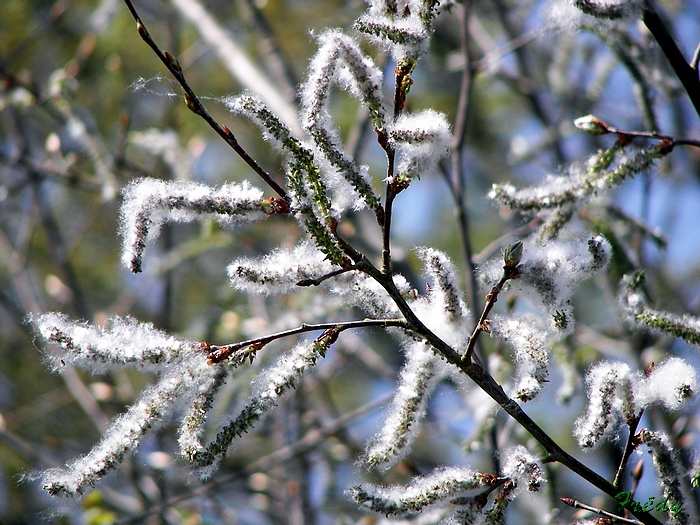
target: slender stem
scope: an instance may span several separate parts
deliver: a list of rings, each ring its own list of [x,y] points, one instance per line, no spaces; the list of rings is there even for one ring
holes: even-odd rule
[[[131,0],[124,0],[137,25],[138,33],[144,41],[154,52],[181,86],[185,94],[185,101],[190,110],[204,119],[207,123],[250,167],[281,197],[287,201],[291,200],[285,189],[280,186],[241,146],[232,132],[225,126],[220,125],[206,110],[186,80],[179,64],[173,56],[161,50],[153,40],[132,4]]]
[[[681,82],[686,92],[698,115],[700,115],[700,79],[698,76],[698,72],[692,65],[687,62],[677,44],[653,6],[651,0],[646,0],[642,19],[646,27],[654,37],[670,64],[676,75]]]
[[[393,209],[393,203],[397,193],[391,181],[394,175],[394,171],[395,153],[394,149],[388,146],[387,155],[388,160],[387,173],[387,178],[389,181],[387,185],[384,210],[384,219],[382,229],[382,273],[387,274],[391,274],[391,224]]]
[[[612,519],[619,522],[634,525],[641,525],[644,523],[639,521],[622,517],[599,508],[593,507],[571,498],[560,498],[562,502],[574,508],[579,509],[587,510]]]
[[[636,431],[642,416],[643,410],[638,414],[640,415],[634,417],[628,422],[629,432],[625,449],[616,473],[613,482],[614,486],[619,489],[622,487],[622,477],[632,453],[637,447],[639,445],[639,441],[636,437]]]
[[[488,331],[488,316],[493,307],[498,300],[498,296],[506,282],[514,276],[505,270],[504,274],[497,284],[492,289],[487,296],[487,300],[482,313],[472,333],[469,338],[467,349],[462,359],[468,362],[471,360],[479,335],[484,331]]]
[[[239,4],[244,7],[245,17],[245,26],[252,27],[260,39],[258,46],[262,56],[267,63],[268,69],[282,86],[282,91],[290,102],[298,102],[298,95],[295,90],[299,82],[280,49],[279,43],[270,25],[263,14],[258,4],[263,5],[253,0],[239,0]]]
[[[342,274],[356,269],[355,265],[351,265],[351,266],[333,271],[327,274],[317,278],[313,279],[304,279],[296,283],[296,285],[301,287],[316,286],[327,280]]]
[[[336,334],[348,329],[370,327],[408,327],[403,319],[363,319],[365,320],[349,321],[334,323],[304,324],[292,329],[227,345],[218,346],[200,342],[200,348],[207,352],[208,360],[212,363],[219,363],[228,359],[240,364],[247,359],[252,359],[259,350],[272,341],[306,332],[322,330],[326,331],[333,330]],[[238,351],[244,349],[243,353]]]
[[[665,146],[671,149],[677,145],[684,145],[700,147],[700,140],[681,138],[677,138],[671,135],[664,134],[656,131],[637,131],[620,129],[610,125],[594,116],[589,116],[591,119],[591,123],[595,124],[597,128],[593,133],[599,135],[612,134],[616,134],[623,145],[630,141],[633,138],[639,138],[656,139],[666,143]],[[585,116],[582,120],[586,120]]]
[[[503,389],[479,363],[463,360],[460,354],[425,326],[412,310],[400,293],[390,275],[383,274],[365,258],[358,266],[368,275],[374,278],[390,296],[405,319],[409,329],[421,336],[449,362],[468,376],[507,413],[512,417],[540,443],[552,460],[558,462],[614,499],[619,492],[613,484],[566,452],[540,427],[523,411],[519,404],[509,397]],[[662,525],[657,519],[644,511],[634,511],[635,516],[646,525]]]
[[[393,202],[397,194],[407,187],[402,183],[397,181],[394,173],[395,167],[395,151],[389,142],[388,137],[383,130],[379,135],[379,141],[387,155],[387,182],[385,204],[382,225],[382,273],[387,275],[391,274],[391,225]],[[398,63],[395,72],[395,86],[393,118],[395,122],[401,115],[405,106],[407,92],[412,82],[410,78],[415,62]]]
[[[668,135],[653,131],[652,132],[644,131],[636,131],[624,130],[609,126],[607,132],[630,137],[636,137],[654,139],[665,140],[674,145],[687,145],[696,147],[700,147],[700,140],[687,139],[681,138],[681,139]]]
[[[471,0],[465,0],[461,10],[460,25],[461,54],[464,61],[464,67],[461,80],[456,119],[454,129],[454,137],[451,147],[451,169],[450,186],[456,206],[459,230],[467,272],[466,280],[467,294],[472,312],[477,308],[477,287],[469,227],[469,217],[466,206],[466,193],[463,157],[467,127],[471,109],[473,80],[475,74],[472,57],[469,48],[470,36],[468,23],[471,4]]]

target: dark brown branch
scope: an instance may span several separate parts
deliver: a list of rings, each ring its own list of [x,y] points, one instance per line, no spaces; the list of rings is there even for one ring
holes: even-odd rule
[[[357,268],[353,264],[351,266],[334,271],[320,277],[314,278],[304,279],[296,283],[296,285],[301,287],[318,286],[323,282],[327,280]]]
[[[176,59],[170,53],[162,51],[151,37],[132,4],[131,0],[124,0],[136,23],[138,32],[142,39],[152,49],[183,89],[185,101],[190,110],[204,119],[211,128],[284,200],[289,201],[290,199],[285,189],[280,186],[241,146],[232,132],[225,126],[220,125],[206,110],[186,80],[181,67]]]
[[[700,80],[698,76],[698,71],[687,62],[678,46],[653,6],[651,0],[646,1],[642,17],[643,22],[655,39],[684,88],[699,117],[700,115]]]
[[[391,273],[391,226],[393,203],[396,196],[407,187],[410,181],[399,180],[394,172],[395,166],[395,150],[389,142],[389,138],[384,130],[379,130],[378,135],[378,142],[385,151],[387,156],[387,182],[384,213],[379,222],[382,229],[382,272],[387,275]],[[410,76],[415,66],[415,61],[406,61],[398,64],[395,70],[395,86],[393,120],[399,119],[405,107],[408,90],[413,82]]]
[[[488,332],[488,315],[497,301],[504,284],[514,276],[508,272],[504,271],[504,274],[499,281],[486,296],[487,301],[480,317],[472,333],[469,338],[467,349],[462,359],[465,361],[470,362],[478,339],[481,333],[485,331]]]
[[[219,363],[225,360],[230,360],[239,365],[247,359],[253,359],[258,350],[273,341],[294,335],[314,331],[327,330],[333,330],[336,334],[348,329],[371,327],[408,327],[403,319],[365,319],[363,320],[330,323],[310,324],[303,324],[296,328],[227,345],[218,346],[207,343],[200,343],[200,348],[207,352],[207,356],[210,363]]]
[[[700,148],[700,140],[684,138],[680,138],[654,131],[644,131],[624,130],[612,126],[594,116],[590,115],[587,117],[583,117],[575,122],[585,119],[586,123],[577,126],[595,135],[615,134],[623,143],[627,143],[636,138],[659,140],[664,141],[671,148],[677,145],[683,145],[696,147]]]
[[[613,484],[566,452],[540,427],[524,412],[518,403],[509,397],[503,389],[485,369],[477,363],[464,360],[460,354],[425,326],[412,310],[395,285],[391,276],[384,274],[367,260],[358,261],[358,267],[368,275],[374,278],[387,292],[405,318],[409,329],[421,336],[451,364],[455,366],[469,377],[507,413],[538,441],[549,455],[551,461],[558,462],[614,499],[619,492]],[[661,522],[648,513],[641,511],[634,511],[635,516],[646,525],[661,525]]]
[[[619,489],[622,487],[622,477],[632,453],[640,443],[638,438],[636,436],[636,431],[644,411],[642,410],[639,414],[635,416],[629,421],[628,420],[629,433],[625,449],[613,481],[613,485]]]
[[[477,288],[472,246],[469,228],[469,216],[466,204],[466,176],[464,162],[465,139],[472,105],[473,82],[476,72],[474,67],[472,54],[469,48],[470,41],[469,18],[471,7],[471,1],[465,0],[461,9],[460,24],[460,52],[464,61],[464,67],[461,78],[453,141],[451,145],[451,174],[445,174],[456,206],[458,226],[466,268],[466,281],[467,295],[471,313],[477,308]]]
[[[488,332],[488,317],[503,287],[508,280],[515,279],[519,276],[519,272],[518,265],[522,257],[523,245],[521,241],[517,242],[507,247],[504,251],[504,260],[503,275],[499,281],[486,296],[487,301],[485,305],[482,313],[469,339],[466,351],[462,359],[468,362],[471,362],[475,347],[480,334],[484,331]]]

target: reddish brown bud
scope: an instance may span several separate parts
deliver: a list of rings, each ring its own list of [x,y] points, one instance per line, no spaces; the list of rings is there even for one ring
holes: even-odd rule
[[[672,152],[674,148],[674,142],[670,139],[664,138],[654,147],[662,156],[666,156]]]
[[[150,38],[149,34],[145,27],[140,20],[136,20],[137,30],[140,36],[145,40]]]
[[[171,66],[173,70],[174,70],[181,73],[182,69],[178,61],[172,54],[165,50],[164,55],[164,56],[169,65]]]
[[[197,114],[201,113],[200,112],[198,105],[197,105],[192,97],[186,93],[185,92],[184,99],[186,104],[188,108],[189,109],[193,112]]]

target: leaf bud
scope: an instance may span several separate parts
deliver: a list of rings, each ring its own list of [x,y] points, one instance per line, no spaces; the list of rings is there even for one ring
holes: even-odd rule
[[[586,132],[595,135],[601,135],[609,133],[609,129],[608,125],[594,116],[589,114],[583,117],[578,118],[574,120],[574,124],[577,128],[581,129]]]
[[[174,70],[178,72],[179,72],[183,71],[178,61],[170,52],[166,51],[165,50],[164,55],[164,56],[168,63],[170,67]]]
[[[522,241],[517,241],[507,247],[504,251],[504,261],[505,267],[512,269],[516,267],[520,262],[522,257],[523,251],[523,245]]]
[[[189,94],[185,93],[184,95],[184,99],[186,104],[188,108],[189,109],[196,114],[200,114],[200,110],[198,106],[195,102],[195,101]]]

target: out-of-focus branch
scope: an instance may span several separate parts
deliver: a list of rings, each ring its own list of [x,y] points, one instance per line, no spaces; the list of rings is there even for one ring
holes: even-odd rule
[[[476,72],[470,50],[470,39],[469,22],[471,7],[471,1],[465,1],[461,9],[460,24],[461,55],[464,62],[464,67],[461,80],[453,142],[451,146],[451,174],[447,178],[455,203],[457,213],[459,230],[467,272],[466,277],[467,295],[472,312],[477,308],[477,289],[473,256],[469,227],[469,216],[466,206],[466,194],[464,164],[465,139],[470,113],[474,77]]]
[[[338,433],[354,422],[384,405],[393,397],[393,391],[337,418],[322,428],[310,430],[299,440],[275,451],[246,466],[229,475],[218,478],[203,484],[192,490],[169,499],[157,505],[153,505],[144,513],[117,521],[114,525],[129,525],[140,523],[147,517],[158,513],[168,508],[200,495],[213,494],[216,489],[245,478],[257,472],[264,472],[291,459],[314,449],[321,444],[326,442],[329,437]]]
[[[282,54],[277,44],[277,40],[274,33],[257,4],[254,0],[239,0],[239,5],[243,8],[246,18],[246,26],[251,26],[261,39],[259,46],[261,53],[267,64],[268,71],[275,77],[276,81],[280,83],[282,90],[289,102],[293,102],[297,100],[297,86],[299,82],[294,73]]]
[[[202,37],[215,51],[229,73],[246,88],[258,94],[270,108],[290,129],[296,137],[301,137],[303,133],[299,125],[296,109],[282,96],[278,87],[265,76],[224,29],[220,26],[207,10],[196,0],[172,0],[173,5],[178,9],[180,13],[196,27]]]

